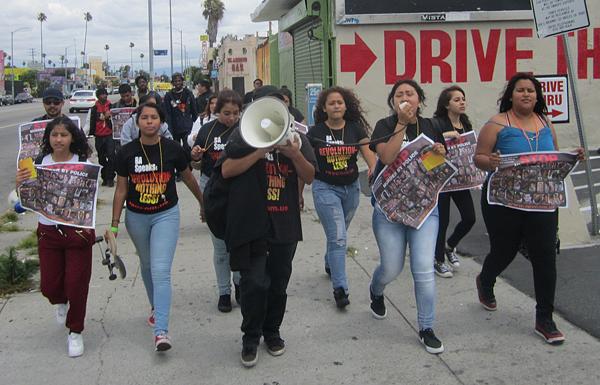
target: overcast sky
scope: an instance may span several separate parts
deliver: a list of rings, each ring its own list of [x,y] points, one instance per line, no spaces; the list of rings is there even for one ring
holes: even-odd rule
[[[111,67],[116,69],[122,65],[130,64],[131,58],[129,43],[133,41],[133,67],[138,70],[142,65],[139,53],[144,53],[144,70],[149,71],[148,54],[149,50],[148,25],[148,0],[2,0],[0,32],[0,49],[11,55],[11,32],[23,27],[30,28],[14,33],[14,54],[16,67],[22,67],[22,62],[32,60],[31,48],[35,49],[35,60],[40,62],[40,22],[36,19],[41,11],[47,15],[47,21],[43,23],[43,45],[47,60],[51,60],[60,67],[60,55],[64,55],[67,46],[69,66],[75,63],[74,53],[78,53],[77,62],[80,67],[82,57],[79,53],[83,50],[85,27],[84,13],[89,12],[93,18],[88,24],[87,51],[90,56],[102,56],[102,61],[106,60],[105,45],[109,45],[108,60]],[[199,36],[205,33],[207,22],[202,16],[202,0],[172,0],[173,38],[174,69],[178,72],[180,65],[180,45],[181,35],[175,28],[183,31],[183,42],[193,65],[197,65],[201,50]],[[223,0],[226,10],[222,22],[219,26],[217,42],[224,36],[230,33],[241,37],[246,34],[268,35],[268,23],[253,23],[249,16],[260,4],[262,0]],[[152,0],[152,15],[153,21],[154,49],[169,49],[169,0]],[[170,68],[170,56],[155,56],[155,68]]]

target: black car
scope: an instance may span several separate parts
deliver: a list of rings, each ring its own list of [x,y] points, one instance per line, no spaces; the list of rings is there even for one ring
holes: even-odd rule
[[[13,105],[14,103],[14,101],[12,95],[8,94],[4,95],[1,95],[0,98],[0,105]]]
[[[29,93],[23,92],[17,95],[14,100],[14,103],[33,103],[33,98]]]

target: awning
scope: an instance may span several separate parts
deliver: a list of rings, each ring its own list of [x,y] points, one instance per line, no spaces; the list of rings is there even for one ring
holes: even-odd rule
[[[303,0],[263,0],[262,2],[251,15],[251,21],[256,22],[277,21],[286,13]]]

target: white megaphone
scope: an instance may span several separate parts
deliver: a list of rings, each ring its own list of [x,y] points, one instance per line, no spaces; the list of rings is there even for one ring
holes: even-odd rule
[[[276,145],[286,145],[288,139],[293,142],[300,139],[294,128],[294,117],[290,114],[286,105],[278,98],[267,96],[259,99],[253,102],[247,107],[242,116],[240,122],[240,130],[242,137],[247,144],[255,148],[267,148]]]

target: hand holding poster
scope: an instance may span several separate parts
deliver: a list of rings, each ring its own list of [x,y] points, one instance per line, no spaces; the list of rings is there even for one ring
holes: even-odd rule
[[[564,180],[578,163],[576,153],[552,151],[550,152],[540,152],[513,154],[501,156],[500,166],[490,177],[487,195],[488,204],[500,205],[525,211],[538,211],[542,212],[553,211],[558,207],[568,207],[568,191]]]
[[[481,186],[486,179],[487,173],[476,168],[473,161],[473,157],[476,149],[477,141],[475,132],[471,131],[461,135],[459,139],[450,139],[446,140],[446,144],[448,151],[447,159],[456,167],[458,172],[454,175],[444,187],[442,191],[453,191],[471,189]]]
[[[68,225],[86,228],[94,228],[96,212],[97,189],[101,166],[94,163],[59,163],[48,165],[36,165],[37,177],[25,181],[18,190],[21,201],[21,206],[42,215],[51,220]]]
[[[390,222],[399,223],[418,229],[430,214],[437,204],[438,194],[451,177],[456,173],[456,168],[441,155],[434,155],[431,151],[434,142],[422,134],[404,147],[399,153],[395,161],[384,168],[373,184],[373,191],[375,199],[385,216]]]
[[[112,114],[111,115],[112,126],[113,134],[113,139],[117,140],[121,140],[121,133],[125,122],[130,119],[131,115],[135,112],[136,108],[130,107],[126,107],[124,108],[115,108],[110,110]]]

